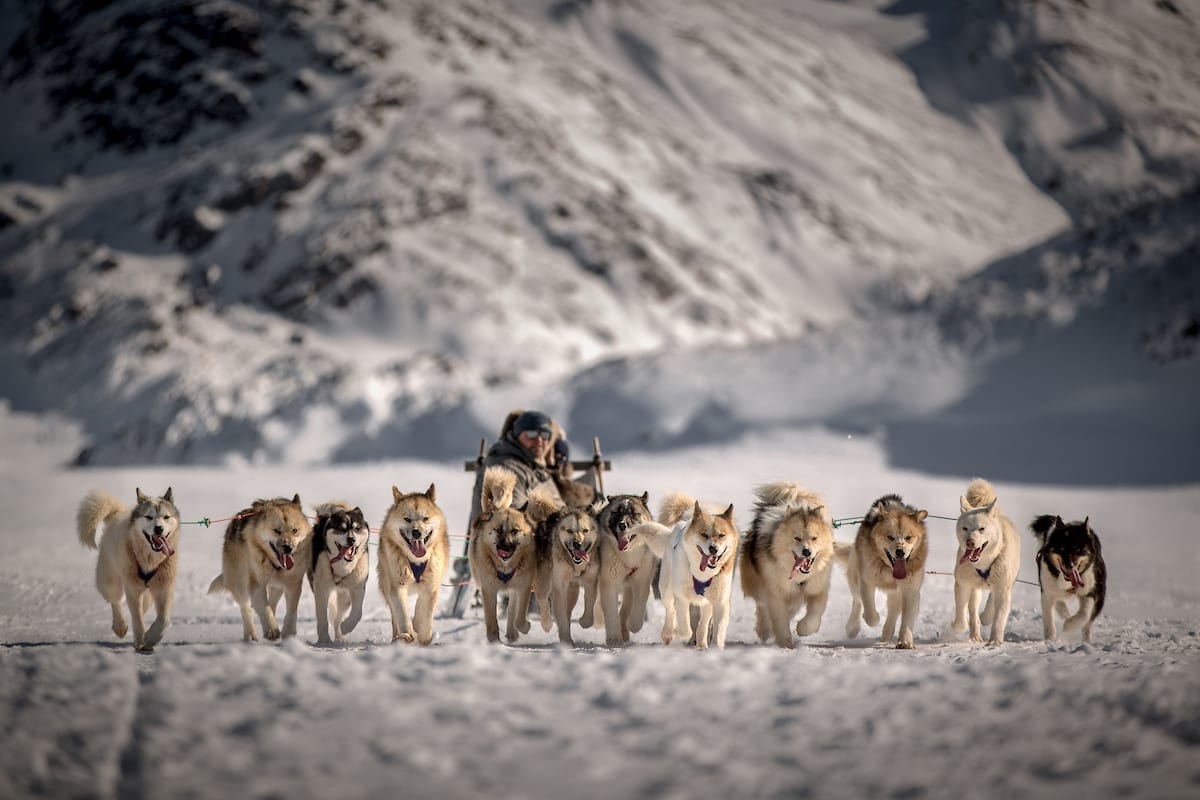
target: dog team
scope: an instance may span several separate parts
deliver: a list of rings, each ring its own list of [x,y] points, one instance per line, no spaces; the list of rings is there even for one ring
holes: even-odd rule
[[[512,643],[529,630],[528,605],[535,597],[544,631],[556,626],[560,642],[572,643],[571,622],[582,589],[581,627],[603,626],[607,645],[621,645],[643,626],[652,586],[657,585],[664,609],[663,642],[688,641],[700,648],[725,645],[736,564],[743,594],[756,603],[756,635],[784,647],[819,630],[831,587],[834,562],[843,566],[853,601],[846,636],[880,623],[876,591],[887,598],[881,640],[911,649],[927,555],[926,513],[891,493],[872,502],[852,542],[834,541],[832,519],[822,498],[793,483],[781,482],[758,487],[751,526],[740,535],[730,505],[707,505],[678,492],[664,497],[657,520],[650,513],[648,494],[611,496],[585,506],[566,506],[547,493],[533,492],[519,508],[514,502],[515,473],[502,466],[490,466],[481,477],[480,513],[470,524],[468,560],[481,598],[488,642],[500,640],[500,596],[508,594],[504,638]],[[299,602],[306,579],[314,596],[318,642],[343,641],[361,619],[369,575],[368,528],[360,508],[334,502],[317,505],[313,524],[296,497],[257,500],[230,520],[224,535],[221,573],[211,582],[209,593],[228,591],[240,609],[244,640],[258,640],[254,615],[266,640],[296,635]],[[79,540],[95,550],[102,525],[95,585],[112,610],[112,631],[123,639],[131,624],[136,649],[152,651],[169,625],[181,522],[170,487],[159,497],[138,492],[132,510],[104,491],[89,492],[78,509]],[[428,645],[433,639],[433,616],[451,558],[446,522],[432,484],[425,492],[405,493],[392,486],[393,501],[378,531],[377,584],[391,612],[392,639]],[[952,629],[979,643],[986,625],[990,645],[1002,644],[1021,553],[1015,525],[1001,511],[992,485],[975,478],[960,499]],[[1056,639],[1058,618],[1066,631],[1081,630],[1085,642],[1104,603],[1107,576],[1098,538],[1087,520],[1067,523],[1052,514],[1033,520],[1045,640]],[[280,599],[285,599],[283,624],[275,616]],[[148,628],[145,619],[153,603],[156,619]]]

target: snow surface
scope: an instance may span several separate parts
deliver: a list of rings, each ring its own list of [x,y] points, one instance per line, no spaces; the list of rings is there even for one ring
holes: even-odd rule
[[[628,648],[607,649],[601,632],[574,627],[577,648],[563,649],[537,626],[514,645],[486,645],[479,608],[460,619],[438,617],[433,646],[392,645],[387,609],[371,578],[364,619],[343,647],[316,647],[311,594],[305,589],[297,637],[280,643],[242,644],[239,617],[230,598],[204,594],[220,565],[221,529],[188,525],[183,537],[173,622],[154,654],[140,655],[111,635],[109,611],[92,586],[95,554],[80,546],[72,528],[75,502],[95,486],[132,498],[135,486],[157,493],[172,485],[184,520],[229,516],[255,496],[299,492],[308,505],[339,496],[360,504],[374,525],[383,518],[393,483],[408,491],[435,481],[453,532],[462,533],[472,476],[455,463],[399,461],[325,468],[273,466],[233,469],[175,467],[69,470],[54,466],[79,433],[43,419],[5,413],[0,585],[0,711],[11,734],[0,754],[0,797],[367,797],[387,793],[415,797],[1047,797],[1195,797],[1200,785],[1200,557],[1193,541],[1200,489],[1066,489],[996,482],[1001,505],[1023,529],[1035,513],[1088,516],[1102,537],[1110,576],[1108,602],[1090,646],[1073,639],[1043,644],[1036,586],[1017,584],[1006,644],[995,650],[951,639],[952,577],[926,576],[914,651],[898,651],[842,634],[850,598],[839,568],[821,629],[792,652],[755,642],[752,604],[736,589],[727,650],[703,652],[656,642],[663,609],[653,601],[650,620]],[[607,477],[609,492],[650,491],[652,502],[674,488],[714,502],[732,502],[744,527],[756,483],[795,479],[824,494],[836,517],[860,515],[875,497],[893,490],[936,515],[953,516],[969,475],[956,480],[889,468],[876,438],[800,432],[740,437],[723,445],[626,454]],[[950,572],[956,547],[951,521],[931,519],[930,569]],[[1032,537],[1023,532],[1021,579],[1034,581]]]

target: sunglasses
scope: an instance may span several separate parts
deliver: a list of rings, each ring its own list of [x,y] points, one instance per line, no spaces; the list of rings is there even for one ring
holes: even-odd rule
[[[551,437],[551,432],[542,430],[526,430],[519,435],[534,439],[539,438],[544,441],[549,441]]]

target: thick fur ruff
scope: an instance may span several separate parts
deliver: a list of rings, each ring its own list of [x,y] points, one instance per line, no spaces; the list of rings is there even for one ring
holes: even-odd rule
[[[539,604],[542,629],[549,632],[552,617],[561,643],[573,644],[570,625],[572,613],[581,587],[584,594],[584,610],[580,622],[581,627],[589,628],[593,626],[600,571],[599,539],[601,534],[596,515],[600,509],[595,506],[558,508],[543,518],[539,516],[536,533],[537,553],[537,572],[534,584],[534,591]],[[526,512],[529,516],[536,502],[532,498]]]
[[[1103,609],[1106,593],[1107,572],[1099,538],[1091,527],[1088,519],[1066,523],[1057,515],[1043,515],[1034,519],[1030,527],[1040,546],[1036,554],[1045,640],[1052,641],[1057,638],[1056,614],[1064,619],[1063,631],[1080,630],[1083,642],[1092,642],[1092,624]],[[1068,604],[1071,599],[1078,602],[1078,609],[1071,615]]]
[[[969,483],[966,493],[960,499],[960,515],[955,523],[958,546],[955,571],[955,614],[951,630],[960,634],[969,630],[970,642],[982,642],[980,603],[985,589],[989,594],[983,613],[982,624],[990,626],[989,646],[1002,644],[1011,606],[1012,592],[1020,566],[1020,538],[1012,521],[1001,513],[994,489],[985,479],[977,478]]]
[[[664,498],[658,523],[644,523],[638,532],[662,558],[659,587],[664,607],[663,644],[669,644],[676,637],[693,642],[701,649],[707,648],[711,640],[718,649],[724,649],[729,616],[734,567],[737,561],[738,535],[731,504],[718,514],[705,511],[699,502],[681,493],[673,493]],[[693,605],[699,608],[699,621],[693,636],[690,612]]]
[[[648,544],[647,538],[637,533],[640,525],[653,520],[648,504],[648,492],[640,496],[630,494],[610,496],[597,517],[600,528],[600,574],[598,584],[599,598],[608,646],[617,646],[629,642],[631,632],[638,632],[644,623],[647,605],[658,559]]]
[[[486,634],[488,642],[499,642],[500,636],[497,613],[498,597],[501,592],[510,592],[505,637],[511,643],[529,630],[527,614],[530,595],[537,569],[537,557],[533,526],[524,512],[511,507],[515,475],[504,467],[493,466],[486,469],[481,488],[481,513],[471,524],[469,558],[473,578],[483,601]]]
[[[239,512],[226,528],[222,554],[222,573],[210,583],[209,594],[230,591],[242,615],[244,641],[258,641],[250,608],[257,612],[265,639],[272,640],[295,635],[298,607],[308,566],[311,562],[312,528],[297,493],[291,500],[282,497],[255,500],[250,507]],[[282,630],[277,622],[275,610],[280,598],[286,596],[286,612]]]
[[[772,634],[779,647],[793,647],[791,621],[803,606],[806,614],[795,626],[796,636],[806,636],[818,631],[828,600],[833,564],[836,558],[832,521],[822,498],[793,483],[781,482],[758,487],[753,521],[742,545],[739,566],[743,594],[756,602],[756,632],[763,642]],[[847,556],[850,550],[847,545],[843,551]]]
[[[369,575],[369,529],[360,508],[339,501],[320,504],[316,508],[317,521],[314,526],[308,574],[309,583],[314,597],[318,643],[330,643],[329,627],[332,621],[335,641],[342,642],[361,620],[365,593]]]
[[[891,642],[895,633],[898,618],[900,623],[897,649],[910,649],[914,646],[913,630],[919,611],[920,593],[928,547],[925,520],[929,513],[905,504],[899,495],[891,494],[879,498],[871,506],[859,527],[847,564],[847,578],[852,594],[852,607],[846,627],[847,636],[854,639],[860,631],[860,619],[870,626],[880,623],[875,601],[875,589],[883,590],[887,598],[887,614],[881,637],[881,642]]]
[[[449,534],[444,514],[436,502],[436,487],[432,483],[424,493],[402,493],[396,486],[392,487],[393,503],[386,514],[380,529],[378,580],[381,592],[387,601],[391,613],[393,641],[417,642],[422,645],[431,644],[433,637],[433,617],[436,610],[440,588],[450,562]],[[416,594],[415,606],[410,617],[408,596],[410,591]],[[508,497],[511,502],[511,484]]]
[[[136,489],[137,504],[131,510],[107,492],[95,489],[83,498],[77,511],[77,533],[82,544],[99,552],[95,578],[98,591],[111,608],[113,633],[123,639],[129,628],[120,604],[124,597],[129,609],[135,649],[148,653],[160,641],[169,621],[176,576],[180,526],[179,514],[174,504],[172,488],[168,488],[161,497],[150,497]],[[147,630],[144,620],[152,601],[157,617]],[[96,535],[102,525],[105,531],[97,546]]]

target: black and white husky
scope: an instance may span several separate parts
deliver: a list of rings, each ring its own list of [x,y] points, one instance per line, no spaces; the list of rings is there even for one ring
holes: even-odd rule
[[[1036,557],[1040,589],[1045,641],[1056,639],[1055,613],[1064,618],[1063,631],[1082,629],[1083,642],[1091,642],[1092,624],[1103,608],[1106,589],[1106,568],[1099,539],[1091,528],[1088,519],[1066,523],[1057,515],[1040,515],[1029,526],[1040,544]],[[1078,601],[1078,610],[1070,616],[1067,601],[1070,597]]]

